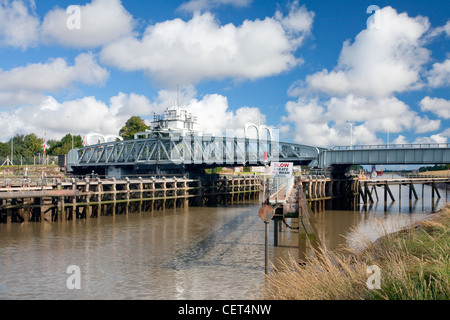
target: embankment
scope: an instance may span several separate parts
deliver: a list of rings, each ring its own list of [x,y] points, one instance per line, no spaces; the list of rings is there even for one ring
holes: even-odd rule
[[[386,234],[373,243],[367,240],[362,239],[366,244],[366,249],[358,252],[348,249],[350,254],[342,254],[323,250],[305,266],[299,266],[294,260],[284,262],[283,266],[268,276],[267,283],[260,291],[260,298],[256,294],[256,299],[287,300],[371,300],[377,299],[398,300],[450,300],[450,204],[448,204],[429,219],[414,224],[395,233]]]

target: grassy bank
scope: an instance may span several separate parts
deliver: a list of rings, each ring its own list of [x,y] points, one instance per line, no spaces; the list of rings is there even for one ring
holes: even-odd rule
[[[441,170],[437,171],[430,171],[420,172],[419,175],[424,176],[428,176],[430,175],[436,177],[449,177],[450,175],[450,171],[448,170]]]
[[[447,206],[434,215],[432,219],[419,222],[393,234],[386,234],[373,243],[362,238],[361,241],[365,243],[366,249],[358,252],[349,250],[348,254],[340,254],[323,250],[305,266],[299,266],[294,260],[285,262],[283,266],[268,276],[266,285],[262,290],[262,299],[313,300],[367,300],[378,299],[401,300],[450,300],[450,205]],[[380,271],[380,289],[369,289],[368,283],[373,286],[372,272],[368,273],[368,266],[378,266]]]

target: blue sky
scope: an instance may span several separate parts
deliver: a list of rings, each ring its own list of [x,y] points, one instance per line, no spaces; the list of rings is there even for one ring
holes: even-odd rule
[[[220,134],[230,129],[241,135],[246,122],[252,122],[270,125],[280,130],[281,140],[326,147],[353,144],[412,143],[448,143],[450,139],[450,48],[450,6],[442,1],[292,1],[218,0],[167,1],[105,0],[78,1],[0,0],[0,129],[0,140],[5,141],[15,134],[33,132],[42,137],[47,133],[48,139],[58,139],[69,132],[82,135],[89,133],[116,134],[130,116],[137,115],[150,120],[154,111],[157,115],[175,103],[179,85],[181,104],[196,115],[204,131]],[[354,123],[351,137],[348,121]],[[366,12],[371,4],[378,10]]]

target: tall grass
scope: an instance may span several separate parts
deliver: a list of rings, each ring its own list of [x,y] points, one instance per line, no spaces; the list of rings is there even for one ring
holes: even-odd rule
[[[285,261],[267,277],[266,285],[261,289],[261,296],[256,298],[268,299],[305,300],[356,300],[365,299],[414,300],[450,300],[450,206],[449,204],[430,220],[422,221],[395,233],[385,234],[373,243],[362,237],[361,241],[365,246],[365,250],[347,249],[346,253],[332,252],[323,248],[304,266],[299,265],[294,257]],[[368,267],[374,265],[380,267],[381,283],[381,289],[370,289],[367,284],[369,276]]]

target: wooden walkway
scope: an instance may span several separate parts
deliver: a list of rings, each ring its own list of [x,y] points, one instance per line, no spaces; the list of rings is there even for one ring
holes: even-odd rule
[[[422,185],[422,199],[424,195],[424,186],[427,185],[431,186],[432,190],[431,195],[432,200],[434,201],[435,197],[441,198],[440,191],[439,193],[438,185],[443,184],[450,185],[450,177],[416,177],[412,178],[381,178],[361,180],[359,186],[359,193],[364,204],[375,202],[373,194],[375,195],[378,202],[379,198],[376,187],[380,187],[384,189],[384,200],[385,202],[390,198],[392,202],[395,202],[395,198],[390,186],[398,186],[399,195],[398,196],[399,200],[401,197],[402,186],[408,186],[409,190],[409,199],[412,200],[413,196],[416,200],[419,198],[416,190],[415,185]]]

